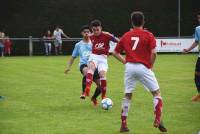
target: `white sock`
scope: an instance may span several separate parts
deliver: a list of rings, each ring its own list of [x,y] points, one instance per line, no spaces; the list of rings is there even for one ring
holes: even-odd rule
[[[122,114],[120,115],[125,116],[127,117],[128,115],[129,110],[130,106],[130,100],[129,100],[126,98],[124,98],[122,102]]]

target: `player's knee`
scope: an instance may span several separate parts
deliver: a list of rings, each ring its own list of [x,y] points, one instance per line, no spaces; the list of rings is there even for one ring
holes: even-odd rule
[[[195,76],[198,76],[196,77],[200,76],[200,72],[195,72]]]
[[[100,71],[99,74],[100,78],[102,79],[106,79],[106,72],[104,71]]]
[[[94,62],[92,61],[90,61],[88,65],[89,67],[90,68],[94,70],[95,70],[96,67]]]
[[[125,96],[126,99],[131,100],[132,98],[132,93],[126,93]]]
[[[82,71],[84,76],[87,74],[88,70],[87,66],[86,68],[85,66]]]
[[[154,97],[157,96],[161,96],[160,90],[159,89],[155,91],[153,91],[151,92]]]

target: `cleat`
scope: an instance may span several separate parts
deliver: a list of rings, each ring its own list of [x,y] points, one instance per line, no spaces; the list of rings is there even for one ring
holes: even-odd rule
[[[102,100],[108,98],[106,96],[102,96]]]
[[[193,96],[191,100],[195,102],[200,100],[200,94],[199,94],[195,96]]]
[[[129,131],[128,127],[121,127],[120,129],[120,133],[129,132],[130,130]]]
[[[167,132],[167,130],[161,122],[158,127],[158,129],[162,132]]]
[[[156,120],[154,123],[154,127],[157,128],[162,132],[167,132],[167,129],[165,128],[163,122],[162,124],[162,120],[159,124]]]
[[[97,106],[98,104],[98,102],[96,98],[91,98],[91,102],[92,101],[94,106]]]
[[[84,95],[85,93],[85,96],[90,96],[90,89],[91,88],[87,87],[85,89]]]
[[[85,94],[83,92],[80,97],[80,99],[85,99]]]

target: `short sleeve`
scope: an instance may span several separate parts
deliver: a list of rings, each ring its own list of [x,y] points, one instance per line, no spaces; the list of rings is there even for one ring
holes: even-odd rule
[[[60,28],[60,33],[63,34],[64,34],[63,30],[61,29]]]
[[[195,32],[195,41],[198,42],[200,41],[200,38],[198,33],[198,29],[196,27]],[[199,29],[199,31],[200,31],[200,30]]]
[[[56,31],[54,31],[53,34],[53,36],[56,36]]]
[[[78,48],[78,44],[76,44],[72,53],[72,57],[74,57],[74,58],[78,56],[79,56]]]
[[[115,48],[115,52],[120,53],[124,50],[123,43],[123,38],[121,39],[120,40],[117,44]]]
[[[149,42],[151,49],[157,48],[156,47],[156,40],[153,34],[151,34],[150,37],[149,41],[151,42]]]

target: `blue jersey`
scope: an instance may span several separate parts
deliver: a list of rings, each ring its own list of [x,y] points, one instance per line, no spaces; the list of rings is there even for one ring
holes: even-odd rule
[[[75,58],[79,56],[80,57],[80,61],[79,65],[82,66],[80,65],[87,64],[88,62],[88,60],[92,50],[92,44],[91,42],[87,43],[82,40],[80,42],[76,43],[73,51],[72,56],[73,57]]]
[[[200,26],[197,26],[195,29],[195,42],[199,44],[199,51],[200,49]],[[200,58],[200,54],[199,52],[199,56]]]

